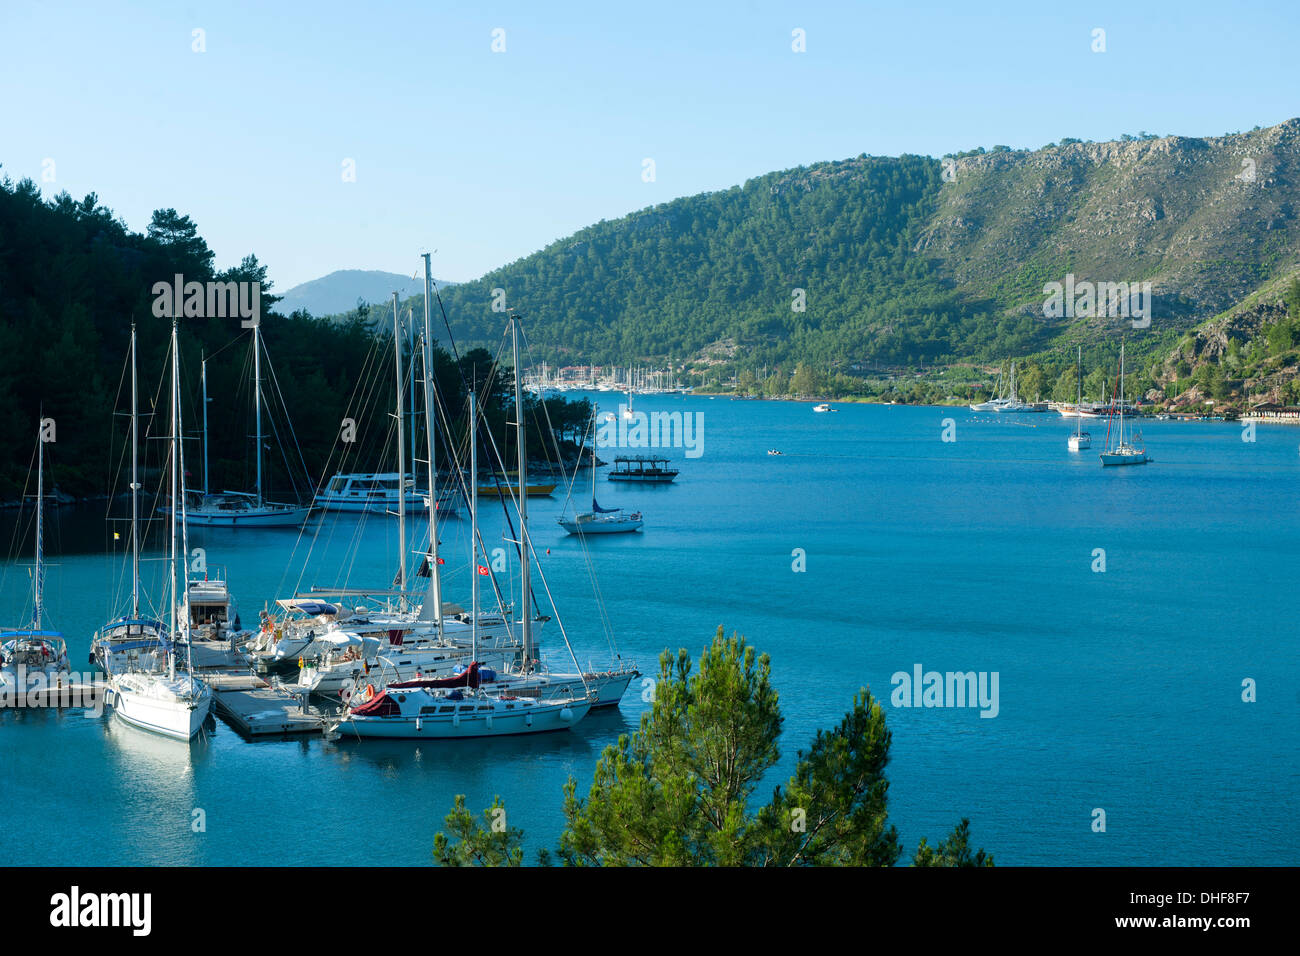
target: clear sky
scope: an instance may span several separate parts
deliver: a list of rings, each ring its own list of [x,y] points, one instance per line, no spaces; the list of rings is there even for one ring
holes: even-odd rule
[[[0,161],[5,175],[36,179],[46,194],[94,192],[135,230],[143,230],[154,208],[171,206],[192,216],[224,267],[255,251],[280,290],[344,267],[416,273],[421,251],[434,250],[435,276],[463,282],[591,223],[684,195],[727,187],[772,170],[857,155],[941,154],[981,146],[1038,147],[1066,136],[1102,140],[1139,132],[1217,135],[1300,116],[1300,3],[1145,2],[872,3],[756,2],[628,3],[258,2],[58,3],[0,0]],[[805,31],[806,53],[792,51],[794,29]],[[1093,52],[1095,28],[1105,30],[1105,53]],[[344,160],[355,162],[355,182],[344,181]],[[654,182],[643,179],[644,159],[654,160]],[[504,30],[504,53],[492,49],[497,28]]]

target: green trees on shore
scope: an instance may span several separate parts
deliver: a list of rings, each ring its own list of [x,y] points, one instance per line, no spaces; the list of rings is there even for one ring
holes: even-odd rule
[[[604,749],[585,797],[579,794],[577,781],[571,777],[564,790],[565,827],[555,851],[542,851],[538,862],[582,866],[893,866],[903,854],[899,835],[887,818],[888,781],[883,777],[892,741],[881,705],[863,688],[838,726],[818,732],[807,751],[799,751],[794,774],[757,808],[753,799],[765,773],[778,763],[782,719],[777,692],[770,682],[770,660],[737,636],[726,638],[721,627],[693,670],[687,650],[662,654],[652,704],[636,733]],[[432,857],[438,865],[521,865],[523,832],[506,824],[506,809],[499,796],[478,822],[459,795],[446,819],[447,832],[436,835]],[[922,839],[912,859],[917,866],[993,866],[992,856],[969,848],[969,821],[964,818],[947,838],[933,848]]]
[[[265,458],[267,489],[280,496],[309,493],[302,472],[314,483],[336,470],[376,471],[394,468],[389,440],[393,402],[391,310],[377,306],[339,320],[316,318],[305,312],[279,315],[267,268],[252,254],[229,269],[215,270],[213,253],[191,219],[174,209],[156,210],[144,234],[131,232],[92,192],[79,202],[63,192],[47,202],[34,182],[0,179],[0,393],[0,443],[13,450],[0,465],[0,500],[17,499],[28,479],[27,467],[40,416],[56,420],[58,441],[49,446],[47,485],[77,496],[121,491],[120,456],[126,422],[118,413],[129,407],[124,370],[132,322],[138,327],[141,404],[147,415],[159,398],[171,319],[155,315],[153,286],[182,274],[185,282],[259,282],[261,287],[262,335],[271,361],[263,365],[264,391],[271,399],[266,426],[280,447]],[[253,481],[251,371],[251,334],[237,317],[185,317],[180,324],[185,430],[195,436],[199,425],[199,366],[207,355],[211,484],[217,488],[251,488]],[[489,388],[483,411],[500,447],[514,448],[505,408],[513,402],[511,370],[496,367],[492,353],[471,349],[457,363],[444,349],[434,348],[435,374],[451,420],[463,418],[466,384],[476,379]],[[585,403],[552,402],[545,406],[554,430],[547,432],[540,405],[528,415],[532,455],[555,457],[553,434],[571,443],[591,413]],[[157,469],[161,443],[144,442],[145,473]],[[345,417],[355,422],[355,441],[341,447],[340,432]],[[165,428],[165,414],[154,427]]]

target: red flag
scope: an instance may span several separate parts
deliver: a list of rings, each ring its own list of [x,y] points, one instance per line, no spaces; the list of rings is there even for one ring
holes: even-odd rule
[[[445,559],[439,558],[437,560],[437,565],[441,565],[445,564]]]
[[[476,565],[476,567],[478,574],[485,576],[489,575],[489,569],[484,566],[480,566]]]

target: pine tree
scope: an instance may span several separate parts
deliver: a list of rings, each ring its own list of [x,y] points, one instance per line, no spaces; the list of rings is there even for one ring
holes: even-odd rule
[[[570,778],[564,789],[565,826],[556,855],[567,866],[800,866],[823,865],[893,866],[902,855],[898,835],[887,819],[888,782],[884,777],[891,741],[883,709],[865,688],[854,697],[853,706],[835,730],[819,731],[807,753],[800,752],[795,772],[766,805],[752,811],[752,797],[765,772],[777,763],[782,722],[777,694],[770,682],[770,661],[736,635],[726,639],[721,626],[694,671],[687,651],[661,655],[653,702],[633,736],[624,735],[599,758],[587,797],[578,797],[576,780]],[[504,808],[498,799],[484,816],[498,825],[494,833],[477,824],[459,796],[446,824],[457,844],[440,832],[435,841],[434,860],[447,865],[518,865],[522,834],[503,825]],[[933,850],[922,840],[915,857],[919,866],[993,865],[982,850],[971,857],[967,819]]]

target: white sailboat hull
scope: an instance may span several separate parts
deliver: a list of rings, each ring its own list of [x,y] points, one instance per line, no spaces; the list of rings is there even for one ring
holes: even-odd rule
[[[543,733],[570,729],[586,716],[592,704],[586,700],[542,703],[519,700],[515,709],[507,711],[501,703],[494,704],[490,710],[478,710],[482,703],[472,699],[455,703],[434,699],[426,706],[436,711],[453,706],[456,712],[379,717],[350,716],[339,723],[338,728],[343,737],[405,739],[456,739]]]
[[[1144,451],[1130,450],[1126,451],[1103,452],[1099,455],[1103,466],[1115,466],[1138,465],[1148,463],[1149,459]]]
[[[188,740],[196,736],[209,714],[211,705],[211,691],[206,685],[196,681],[196,693],[192,698],[183,692],[183,681],[166,681],[151,675],[142,680],[137,674],[112,681],[108,697],[116,716],[132,726],[175,739]]]
[[[309,513],[309,508],[290,508],[259,511],[250,509],[246,512],[234,512],[227,514],[186,511],[186,523],[190,526],[228,527],[298,527],[305,521]]]
[[[569,534],[588,535],[636,532],[642,529],[644,522],[638,519],[625,518],[617,520],[606,520],[598,517],[585,520],[560,519],[558,522]]]
[[[593,699],[590,704],[592,709],[618,706],[630,683],[640,672],[632,670],[595,673],[543,673],[524,675],[499,674],[494,681],[482,685],[494,695],[515,695],[545,701],[557,698],[568,698],[589,688]],[[350,674],[332,689],[336,692],[347,692],[350,698],[354,686],[360,691],[364,691],[367,683],[377,692],[384,689],[387,684],[416,679],[416,667],[385,668],[382,672],[382,679],[356,678],[355,684]],[[434,668],[428,667],[417,669],[423,678],[438,678],[454,676],[455,666]],[[314,685],[311,690],[317,693],[327,693],[327,688],[317,689]]]

